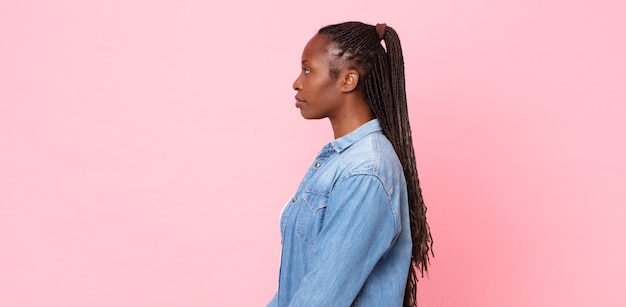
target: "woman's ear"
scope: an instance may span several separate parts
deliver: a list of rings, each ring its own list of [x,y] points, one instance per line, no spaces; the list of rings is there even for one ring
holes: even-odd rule
[[[355,90],[358,84],[359,80],[359,74],[357,70],[351,69],[346,71],[345,71],[342,77],[341,91],[345,93],[351,92]]]

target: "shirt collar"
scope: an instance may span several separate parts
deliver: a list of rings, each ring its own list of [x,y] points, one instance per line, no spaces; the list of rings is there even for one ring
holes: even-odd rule
[[[374,132],[381,131],[382,129],[379,123],[378,119],[372,119],[350,133],[332,141],[330,143],[334,150],[338,153],[340,153],[347,148],[365,136]]]

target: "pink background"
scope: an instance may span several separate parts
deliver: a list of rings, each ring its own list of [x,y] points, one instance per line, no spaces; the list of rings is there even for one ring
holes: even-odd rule
[[[308,39],[323,25],[354,19],[370,23],[385,22],[399,31],[404,46],[411,117],[419,169],[436,249],[429,278],[420,281],[420,306],[626,306],[626,162],[626,22],[624,1],[459,1],[225,1],[218,4],[200,0],[36,1],[0,0],[0,306],[263,306],[276,291],[280,245],[277,216],[319,148],[333,137],[328,121],[304,121],[293,106],[292,80],[298,75],[301,50]]]

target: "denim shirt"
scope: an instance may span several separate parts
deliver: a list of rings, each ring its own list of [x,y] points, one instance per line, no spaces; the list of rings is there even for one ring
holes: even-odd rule
[[[391,144],[383,133],[378,120],[374,119],[348,134],[331,142],[323,147],[310,167],[297,190],[283,210],[280,223],[282,246],[278,291],[268,306],[402,306],[410,262],[412,246],[410,232],[406,184],[401,165]]]

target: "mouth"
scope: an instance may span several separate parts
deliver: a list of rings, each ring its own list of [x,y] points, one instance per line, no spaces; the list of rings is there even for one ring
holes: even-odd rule
[[[296,108],[300,108],[305,102],[306,101],[300,98],[296,95],[295,97],[296,103],[295,101],[295,106]]]

